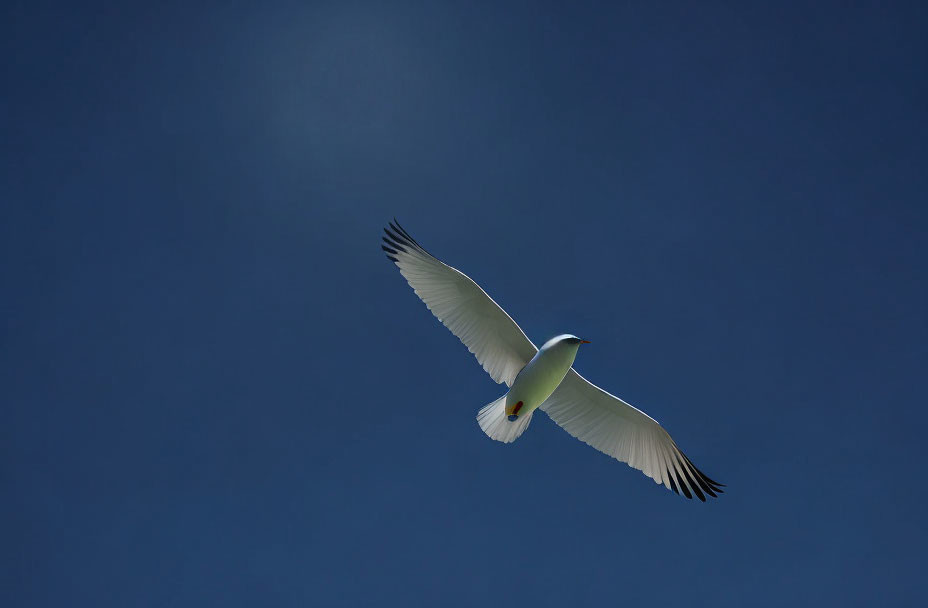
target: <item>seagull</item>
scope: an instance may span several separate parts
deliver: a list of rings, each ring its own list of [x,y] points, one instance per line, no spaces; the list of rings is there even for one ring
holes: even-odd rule
[[[579,346],[590,342],[571,334],[557,335],[537,348],[510,316],[475,282],[463,273],[434,257],[404,230],[395,219],[384,230],[382,249],[428,308],[470,351],[494,381],[510,387],[507,393],[479,410],[476,422],[491,439],[506,443],[514,442],[526,430],[536,409],[544,412],[572,436],[643,473],[655,482],[689,499],[695,496],[705,503],[706,496],[717,497],[725,486],[711,479],[694,466],[663,427],[647,414],[591,383],[572,368]]]

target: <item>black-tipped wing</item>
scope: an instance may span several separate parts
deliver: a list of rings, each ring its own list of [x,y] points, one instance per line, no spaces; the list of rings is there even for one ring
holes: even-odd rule
[[[394,262],[415,292],[432,312],[453,334],[457,336],[496,382],[511,385],[519,372],[531,359],[538,350],[508,314],[471,279],[456,269],[445,264],[427,252],[397,223],[390,223],[390,228],[385,229],[382,248],[390,260]]]
[[[705,496],[717,497],[724,485],[710,479],[692,464],[663,427],[648,415],[591,383],[571,369],[557,389],[539,408],[546,413],[568,433],[600,451],[624,462],[677,493],[681,492],[688,498],[696,497],[705,502]]]

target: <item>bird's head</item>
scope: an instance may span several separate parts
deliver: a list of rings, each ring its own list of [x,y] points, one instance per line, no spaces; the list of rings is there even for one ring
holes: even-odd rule
[[[588,344],[592,341],[581,339],[573,335],[569,335],[565,340],[567,342],[571,344],[578,344],[576,345],[584,344]]]
[[[578,349],[581,344],[588,344],[591,342],[583,339],[571,334],[562,334],[548,340],[542,347],[543,350],[557,347],[572,346]]]

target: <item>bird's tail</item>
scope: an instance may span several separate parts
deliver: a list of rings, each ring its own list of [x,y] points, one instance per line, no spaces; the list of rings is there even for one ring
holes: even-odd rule
[[[512,422],[507,419],[505,408],[506,404],[506,394],[480,409],[477,415],[477,421],[483,431],[492,439],[506,443],[512,442],[520,436],[529,425],[533,412],[520,416]]]

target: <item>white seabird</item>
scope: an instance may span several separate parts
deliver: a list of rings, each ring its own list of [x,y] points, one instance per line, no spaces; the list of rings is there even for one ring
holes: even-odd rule
[[[510,387],[506,394],[478,411],[477,420],[482,430],[494,440],[509,443],[518,438],[527,428],[536,409],[540,409],[574,437],[640,471],[658,483],[689,498],[695,496],[704,502],[706,495],[716,497],[725,485],[712,480],[695,467],[660,424],[643,412],[584,379],[572,367],[580,345],[588,342],[570,334],[555,336],[538,349],[506,312],[469,277],[431,255],[394,220],[385,231],[382,248],[399,269],[415,292],[438,319],[459,338],[493,379]]]

